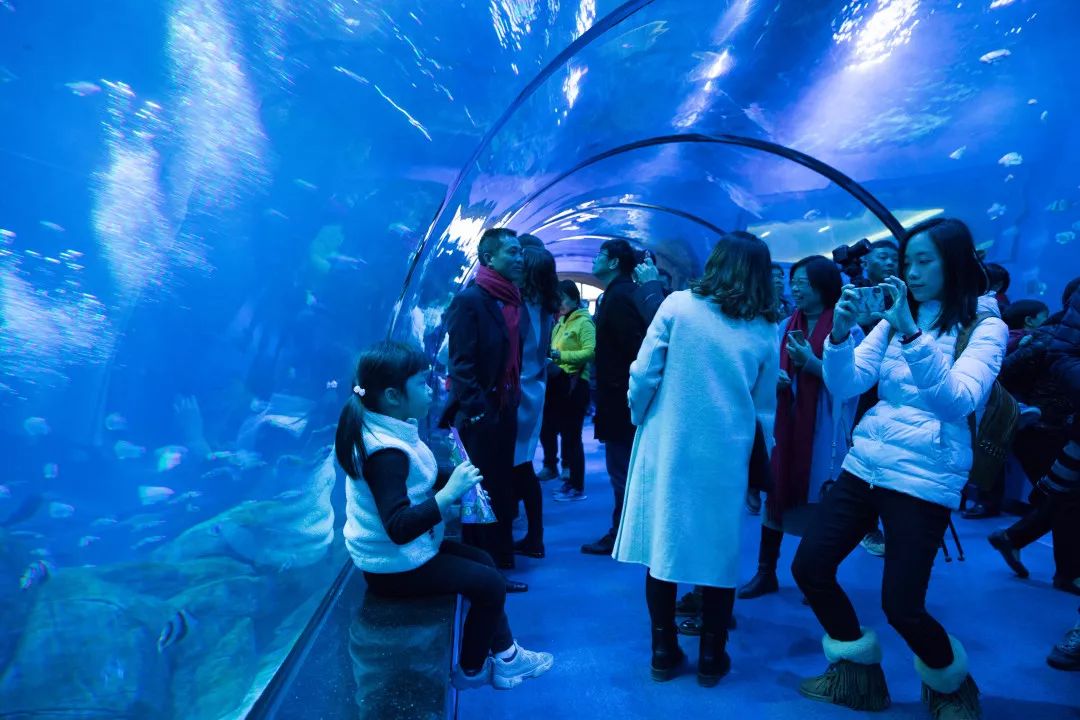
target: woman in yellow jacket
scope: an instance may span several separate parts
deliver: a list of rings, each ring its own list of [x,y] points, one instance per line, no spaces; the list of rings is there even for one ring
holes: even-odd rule
[[[541,438],[544,450],[545,468],[544,476],[557,477],[556,463],[558,438],[562,437],[563,466],[570,472],[562,486],[552,495],[555,501],[585,500],[584,487],[585,460],[582,438],[583,425],[590,398],[588,367],[594,358],[596,346],[594,323],[587,310],[581,307],[581,299],[576,283],[564,279],[559,285],[561,303],[559,321],[552,330],[551,357]]]

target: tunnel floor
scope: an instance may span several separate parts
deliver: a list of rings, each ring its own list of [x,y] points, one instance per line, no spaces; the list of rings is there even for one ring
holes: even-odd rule
[[[554,652],[556,662],[552,671],[509,692],[485,688],[463,692],[459,697],[459,718],[610,718],[715,717],[816,719],[855,717],[849,709],[806,701],[795,690],[799,679],[820,673],[826,665],[820,643],[822,631],[792,581],[789,568],[798,540],[785,538],[780,567],[781,593],[735,604],[738,627],[731,635],[732,673],[712,689],[699,688],[696,681],[697,638],[681,637],[681,644],[692,660],[683,674],[669,683],[654,683],[649,676],[650,641],[643,568],[580,553],[580,544],[597,539],[608,527],[614,499],[604,469],[602,446],[591,440],[592,426],[586,426],[587,477],[585,502],[557,503],[549,499],[559,480],[543,483],[546,559],[519,558],[513,577],[530,583],[530,592],[508,596],[507,609],[515,636],[525,648]],[[964,643],[971,659],[972,673],[983,693],[984,719],[1080,719],[1080,674],[1055,671],[1045,664],[1045,656],[1077,618],[1079,598],[1051,588],[1053,565],[1049,537],[1025,550],[1022,558],[1032,573],[1029,580],[1016,579],[984,539],[990,532],[1011,522],[1011,516],[971,522],[954,516],[967,561],[957,562],[954,543],[949,539],[950,564],[939,557],[931,582],[927,608]],[[852,598],[863,624],[877,628],[885,654],[884,665],[893,702],[882,718],[927,718],[910,650],[886,623],[880,605],[881,560],[858,549],[841,565],[840,581]],[[746,514],[742,530],[742,579],[750,579],[756,567],[759,518]]]

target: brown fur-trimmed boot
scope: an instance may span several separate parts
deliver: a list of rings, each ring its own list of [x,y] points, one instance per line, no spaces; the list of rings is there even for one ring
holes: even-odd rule
[[[832,703],[863,711],[881,711],[889,707],[891,701],[881,664],[882,652],[875,633],[863,627],[863,636],[858,640],[849,642],[837,641],[826,635],[823,639],[823,648],[830,665],[823,674],[803,681],[799,689],[801,694],[816,701]]]
[[[981,707],[978,688],[969,673],[967,655],[960,642],[950,635],[949,637],[955,661],[949,666],[941,669],[928,668],[917,656],[915,660],[915,667],[923,682],[922,699],[927,705],[934,720],[979,720],[981,716]]]

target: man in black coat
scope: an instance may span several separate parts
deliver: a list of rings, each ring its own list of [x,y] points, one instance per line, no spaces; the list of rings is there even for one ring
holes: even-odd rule
[[[527,332],[527,319],[516,283],[520,282],[524,266],[520,243],[515,232],[505,228],[485,230],[478,247],[479,268],[475,280],[455,297],[447,312],[449,355],[450,400],[442,418],[442,425],[454,424],[471,459],[483,476],[482,484],[490,497],[498,521],[490,525],[464,525],[463,540],[487,551],[501,569],[514,568],[512,521],[514,506],[512,475],[519,399],[523,332]],[[508,592],[521,592],[528,589],[526,584],[507,580]]]
[[[596,387],[594,425],[596,438],[604,444],[606,465],[614,493],[615,504],[611,528],[598,541],[583,545],[581,549],[585,554],[611,555],[621,516],[631,452],[636,429],[631,421],[628,400],[630,366],[636,358],[647,329],[664,298],[656,269],[641,276],[644,281],[640,286],[632,277],[639,260],[627,240],[617,239],[604,242],[593,262],[592,274],[606,287],[595,316],[596,334]]]

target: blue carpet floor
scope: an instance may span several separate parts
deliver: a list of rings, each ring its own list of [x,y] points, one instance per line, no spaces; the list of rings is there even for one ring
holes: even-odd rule
[[[557,504],[549,498],[559,481],[544,483],[547,558],[540,560],[521,559],[511,576],[530,583],[530,592],[508,597],[507,610],[516,638],[527,648],[554,652],[556,665],[549,673],[507,692],[486,688],[461,693],[459,717],[468,720],[494,718],[737,718],[741,720],[855,718],[853,711],[802,699],[795,689],[800,679],[821,672],[825,666],[820,643],[822,631],[791,579],[789,568],[798,540],[790,537],[783,543],[779,594],[735,604],[738,627],[730,639],[733,672],[712,690],[698,687],[695,676],[696,638],[681,637],[682,647],[693,659],[685,674],[666,684],[653,683],[649,677],[650,630],[644,598],[644,568],[579,553],[581,543],[597,539],[608,528],[613,501],[603,462],[602,446],[588,441],[587,501]],[[1080,718],[1080,673],[1057,672],[1044,664],[1047,651],[1077,619],[1078,598],[1051,588],[1052,548],[1040,543],[1026,549],[1022,558],[1032,572],[1029,580],[1016,579],[984,539],[994,529],[1009,524],[1009,517],[967,522],[957,516],[955,521],[968,559],[958,562],[950,539],[951,564],[939,559],[931,581],[928,609],[966,645],[974,675],[983,692],[984,717],[988,720],[1059,720]],[[840,578],[859,612],[861,623],[877,628],[885,653],[884,665],[894,705],[878,718],[927,718],[910,650],[886,623],[880,605],[881,560],[857,549],[841,567]],[[742,530],[742,577],[749,580],[756,566],[759,519],[746,514]]]

